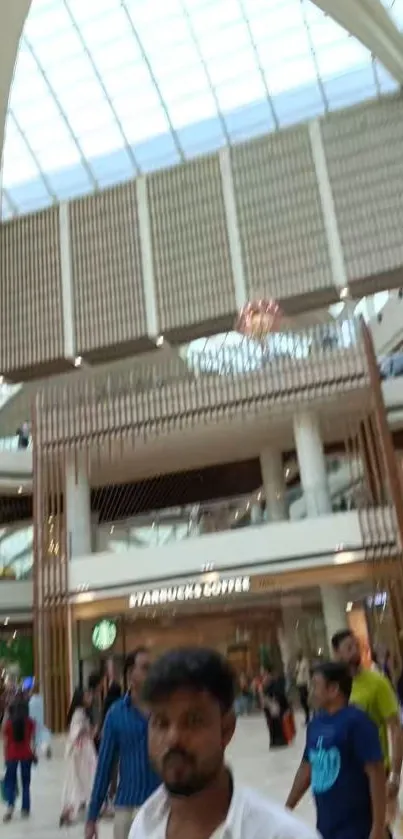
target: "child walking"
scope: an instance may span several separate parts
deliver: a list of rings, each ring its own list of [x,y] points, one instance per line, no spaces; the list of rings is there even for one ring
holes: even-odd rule
[[[21,814],[23,818],[29,818],[31,806],[30,797],[31,768],[36,759],[33,746],[35,734],[35,724],[29,716],[28,704],[22,696],[16,698],[9,708],[9,717],[3,729],[4,743],[4,751],[6,770],[3,783],[4,793],[7,809],[3,819],[4,823],[10,822],[13,816],[17,792],[17,779],[18,767],[20,766],[22,793],[22,809]]]

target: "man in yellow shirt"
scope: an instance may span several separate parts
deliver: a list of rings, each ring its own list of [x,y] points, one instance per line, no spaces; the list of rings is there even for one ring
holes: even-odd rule
[[[400,719],[398,702],[390,681],[381,673],[362,667],[361,655],[358,641],[350,630],[342,630],[334,635],[332,639],[332,645],[335,657],[348,666],[353,680],[350,702],[361,708],[372,720],[377,726],[388,779],[387,784],[387,795],[391,809],[397,798],[399,790],[403,755],[403,734]],[[389,740],[391,748],[389,752]]]

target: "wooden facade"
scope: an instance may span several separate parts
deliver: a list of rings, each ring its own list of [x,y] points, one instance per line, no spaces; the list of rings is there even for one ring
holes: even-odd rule
[[[140,388],[138,367],[128,368],[114,378],[113,370],[103,377],[90,371],[68,377],[57,386],[44,387],[37,393],[33,407],[35,582],[35,654],[37,674],[43,684],[49,725],[57,732],[63,729],[71,691],[72,672],[71,653],[72,621],[68,587],[69,542],[66,523],[66,474],[68,469],[85,467],[92,487],[110,483],[112,471],[118,485],[130,455],[134,463],[143,446],[151,451],[155,445],[182,444],[185,430],[192,433],[201,426],[212,436],[221,429],[229,435],[240,419],[244,422],[243,434],[253,433],[253,423],[260,422],[271,428],[284,428],[298,408],[315,407],[323,420],[334,427],[334,412],[337,411],[337,439],[342,441],[345,458],[350,463],[355,506],[359,509],[364,544],[373,573],[373,586],[388,586],[394,611],[394,649],[400,657],[399,641],[403,628],[402,599],[396,595],[403,573],[401,549],[403,533],[403,504],[396,460],[387,424],[374,352],[368,330],[363,324],[359,329],[353,328],[354,339],[349,347],[313,349],[304,360],[297,354],[273,359],[256,371],[240,374],[234,366],[221,376],[200,371],[189,376],[181,361],[171,361],[166,368],[153,364],[142,370]],[[313,335],[309,331],[304,335],[294,335],[292,339],[296,348]],[[396,573],[392,582],[385,563],[396,563]],[[343,399],[352,411],[343,412]]]

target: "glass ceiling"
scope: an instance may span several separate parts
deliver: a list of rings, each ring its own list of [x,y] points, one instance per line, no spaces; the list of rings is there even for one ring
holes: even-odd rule
[[[396,83],[364,47],[308,0],[165,0],[161,3],[150,0],[33,0],[20,48],[9,107],[4,155],[2,208],[4,217],[28,212],[129,179],[139,173],[168,166],[230,144],[398,89]]]
[[[381,0],[384,7],[390,12],[392,17],[399,28],[402,29],[403,27],[403,0]]]

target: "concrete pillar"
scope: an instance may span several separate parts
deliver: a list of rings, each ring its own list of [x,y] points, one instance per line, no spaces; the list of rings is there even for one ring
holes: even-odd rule
[[[71,462],[67,464],[66,473],[65,501],[66,513],[68,555],[72,558],[87,555],[92,552],[92,523],[90,497],[90,487],[84,460],[72,458]]]
[[[266,504],[267,520],[272,522],[285,521],[288,517],[288,510],[286,496],[286,487],[284,477],[284,470],[281,452],[270,448],[265,448],[260,455],[260,461]]]
[[[327,475],[325,458],[318,419],[315,415],[309,412],[296,414],[294,421],[294,431],[297,455],[299,466],[301,483],[306,505],[307,517],[314,517],[327,514],[332,512],[332,507]]]
[[[348,622],[346,610],[346,601],[345,592],[343,586],[337,586],[327,585],[321,587],[322,607],[330,656],[332,652],[331,640],[334,634],[339,631],[348,628]]]

